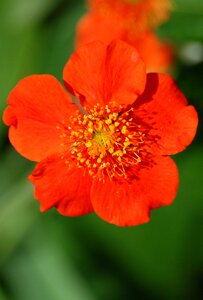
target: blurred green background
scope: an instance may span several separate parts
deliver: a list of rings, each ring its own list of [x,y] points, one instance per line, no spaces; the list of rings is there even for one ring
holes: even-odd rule
[[[38,202],[33,199],[33,188],[27,180],[27,176],[35,165],[24,159],[13,150],[8,141],[6,127],[0,122],[0,144],[1,148],[0,163],[0,300],[112,300],[135,299],[203,299],[203,151],[202,137],[203,125],[203,0],[175,0],[174,11],[169,22],[158,28],[158,35],[173,42],[176,55],[173,71],[173,75],[191,103],[195,105],[200,119],[198,133],[194,142],[185,152],[175,156],[180,172],[180,184],[178,194],[173,204],[152,212],[150,223],[136,227],[120,228],[106,223],[93,214],[76,218],[65,218],[56,213],[54,209],[44,214],[40,214]],[[21,78],[34,73],[51,73],[61,80],[63,67],[73,50],[76,23],[86,10],[84,0],[0,0],[0,107],[1,115],[6,105],[6,99],[9,92]]]

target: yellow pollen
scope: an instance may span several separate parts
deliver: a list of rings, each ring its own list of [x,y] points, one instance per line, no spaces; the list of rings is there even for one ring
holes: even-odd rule
[[[93,129],[92,128],[88,128],[88,132],[91,133],[93,133]]]
[[[112,122],[112,120],[110,119],[108,119],[104,122],[108,125],[110,125]]]
[[[109,153],[111,153],[111,155],[114,151],[114,149],[113,148],[109,148]]]
[[[115,127],[113,124],[111,125],[109,125],[109,127],[110,131],[114,131]]]
[[[127,148],[131,143],[129,141],[125,141],[124,143],[124,147]]]
[[[91,141],[87,141],[89,142],[85,143],[85,146],[89,148],[90,147],[92,146],[92,142]]]
[[[122,156],[123,154],[124,153],[120,150],[119,150],[113,153],[113,156],[117,155],[115,156]]]
[[[125,126],[123,126],[121,132],[123,133],[121,134],[126,134],[127,130],[127,127]]]
[[[76,159],[78,167],[86,169],[91,177],[99,176],[99,180],[104,180],[105,176],[107,176],[111,179],[115,176],[119,176],[126,178],[128,169],[137,164],[142,162],[142,152],[145,136],[142,129],[133,117],[132,110],[124,111],[122,106],[117,106],[114,104],[110,104],[103,107],[96,105],[90,110],[88,115],[82,115],[81,113],[77,113],[76,117],[71,118],[71,126],[68,127],[69,133],[62,134],[64,141],[70,137],[73,142],[70,148],[73,161],[75,159]]]

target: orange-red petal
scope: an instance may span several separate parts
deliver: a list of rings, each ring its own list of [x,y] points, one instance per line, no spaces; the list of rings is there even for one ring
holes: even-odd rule
[[[147,75],[147,82],[145,91],[135,104],[135,114],[148,124],[151,129],[149,133],[153,137],[157,144],[156,153],[167,155],[177,153],[185,149],[192,141],[196,133],[198,122],[198,118],[197,113],[193,106],[188,106],[186,98],[177,86],[174,80],[169,76],[165,74],[158,74],[152,73]]]
[[[142,0],[136,1],[128,0],[130,1],[122,0],[89,0],[89,6],[91,10],[100,12],[102,14],[111,18],[116,18],[117,16],[122,17],[123,21],[129,29],[133,30],[139,34],[147,30],[152,29],[160,24],[164,21],[168,19],[171,8],[171,0]]]
[[[147,67],[147,71],[150,72],[161,72],[166,71],[169,66],[171,65],[173,57],[173,51],[171,45],[168,44],[163,42],[152,32],[145,32],[140,36],[135,39],[129,40],[129,41],[132,45],[136,47],[136,48],[140,54],[141,57],[144,61]]]
[[[3,119],[6,125],[10,126],[9,133],[9,138],[11,143],[20,154],[31,160],[38,161],[54,153],[62,151],[60,135],[63,133],[64,121],[68,120],[69,116],[75,112],[76,106],[72,103],[70,98],[61,85],[52,75],[32,75],[21,80],[11,92],[8,98],[8,106],[4,112]]]
[[[59,212],[63,215],[70,216],[77,216],[87,214],[92,212],[92,207],[89,194],[90,194],[91,179],[88,175],[84,173],[84,170],[79,168],[67,157],[63,158],[59,156],[51,156],[38,164],[35,168],[34,172],[29,176],[29,180],[34,184],[35,188],[35,195],[36,199],[40,201],[41,205],[40,210],[43,212],[51,208],[52,207],[56,207]]]
[[[93,42],[83,46],[74,52],[64,69],[64,74],[63,76],[67,89],[75,95],[79,97],[82,102],[86,106],[91,106],[97,103],[104,104],[113,101],[119,104],[132,104],[144,90],[146,79],[145,67],[143,62],[140,58],[135,48],[117,39],[107,46],[98,41]]]
[[[156,36],[153,32],[148,31],[137,35],[136,29],[134,30],[125,28],[124,24],[122,19],[106,17],[101,14],[97,12],[90,12],[83,17],[80,21],[77,27],[76,44],[77,48],[87,43],[97,40],[104,42],[107,46],[113,39],[120,39],[135,47],[138,52],[145,63],[148,71],[163,71],[167,69],[171,64],[172,60],[172,49],[170,45],[162,42]]]
[[[107,45],[111,43],[112,40],[117,39],[122,39],[122,36],[124,29],[121,22],[120,22],[116,19],[107,18],[98,13],[92,12],[89,13],[82,17],[77,26],[76,43],[76,48],[78,48],[85,44],[92,42],[96,40],[100,40],[101,41]]]
[[[127,179],[113,180],[106,178],[104,183],[96,179],[93,183],[91,191],[91,199],[95,211],[100,217],[108,222],[121,226],[128,226],[141,224],[149,221],[150,217],[150,209],[158,208],[158,207],[171,204],[176,195],[178,184],[178,173],[176,165],[171,158],[162,156],[154,158],[154,164],[150,167],[141,167],[138,173],[135,169],[135,177],[130,181],[125,180]]]

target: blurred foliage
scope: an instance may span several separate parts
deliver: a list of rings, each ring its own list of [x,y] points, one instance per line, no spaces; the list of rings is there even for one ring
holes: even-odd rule
[[[21,157],[12,149],[7,140],[7,128],[0,122],[1,141],[0,179],[1,177],[0,195],[0,300],[63,300],[67,299],[82,300],[97,300],[150,299],[203,299],[203,200],[202,172],[203,168],[202,144],[203,98],[203,63],[200,56],[199,62],[192,64],[181,56],[181,51],[188,45],[196,43],[203,49],[203,0],[175,0],[174,11],[171,19],[158,30],[159,35],[172,43],[177,54],[173,73],[179,85],[191,103],[196,106],[200,119],[198,134],[193,144],[185,152],[175,156],[180,172],[180,183],[178,195],[173,205],[153,211],[150,223],[141,226],[129,228],[119,228],[104,222],[94,215],[77,218],[66,218],[59,215],[53,210],[42,215],[38,209],[38,203],[33,198],[33,190],[26,178],[33,168],[32,164]],[[75,25],[85,11],[85,3],[81,0],[0,0],[0,62],[1,66],[0,79],[1,84],[0,95],[0,113],[4,110],[8,93],[22,77],[35,73],[51,73],[61,80],[63,67],[74,48]]]

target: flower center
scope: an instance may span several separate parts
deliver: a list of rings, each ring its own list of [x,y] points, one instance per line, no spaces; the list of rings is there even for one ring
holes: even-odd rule
[[[144,141],[144,134],[141,130],[141,126],[135,123],[133,112],[133,107],[127,111],[124,111],[122,106],[119,107],[112,104],[103,107],[96,105],[91,109],[88,115],[77,114],[77,116],[71,118],[72,128],[69,127],[71,140],[73,141],[71,149],[72,158],[77,160],[78,167],[85,167],[91,176],[98,176],[102,180],[106,174],[111,178],[115,176],[120,176],[127,177],[126,173],[128,168],[141,162],[141,154]]]

